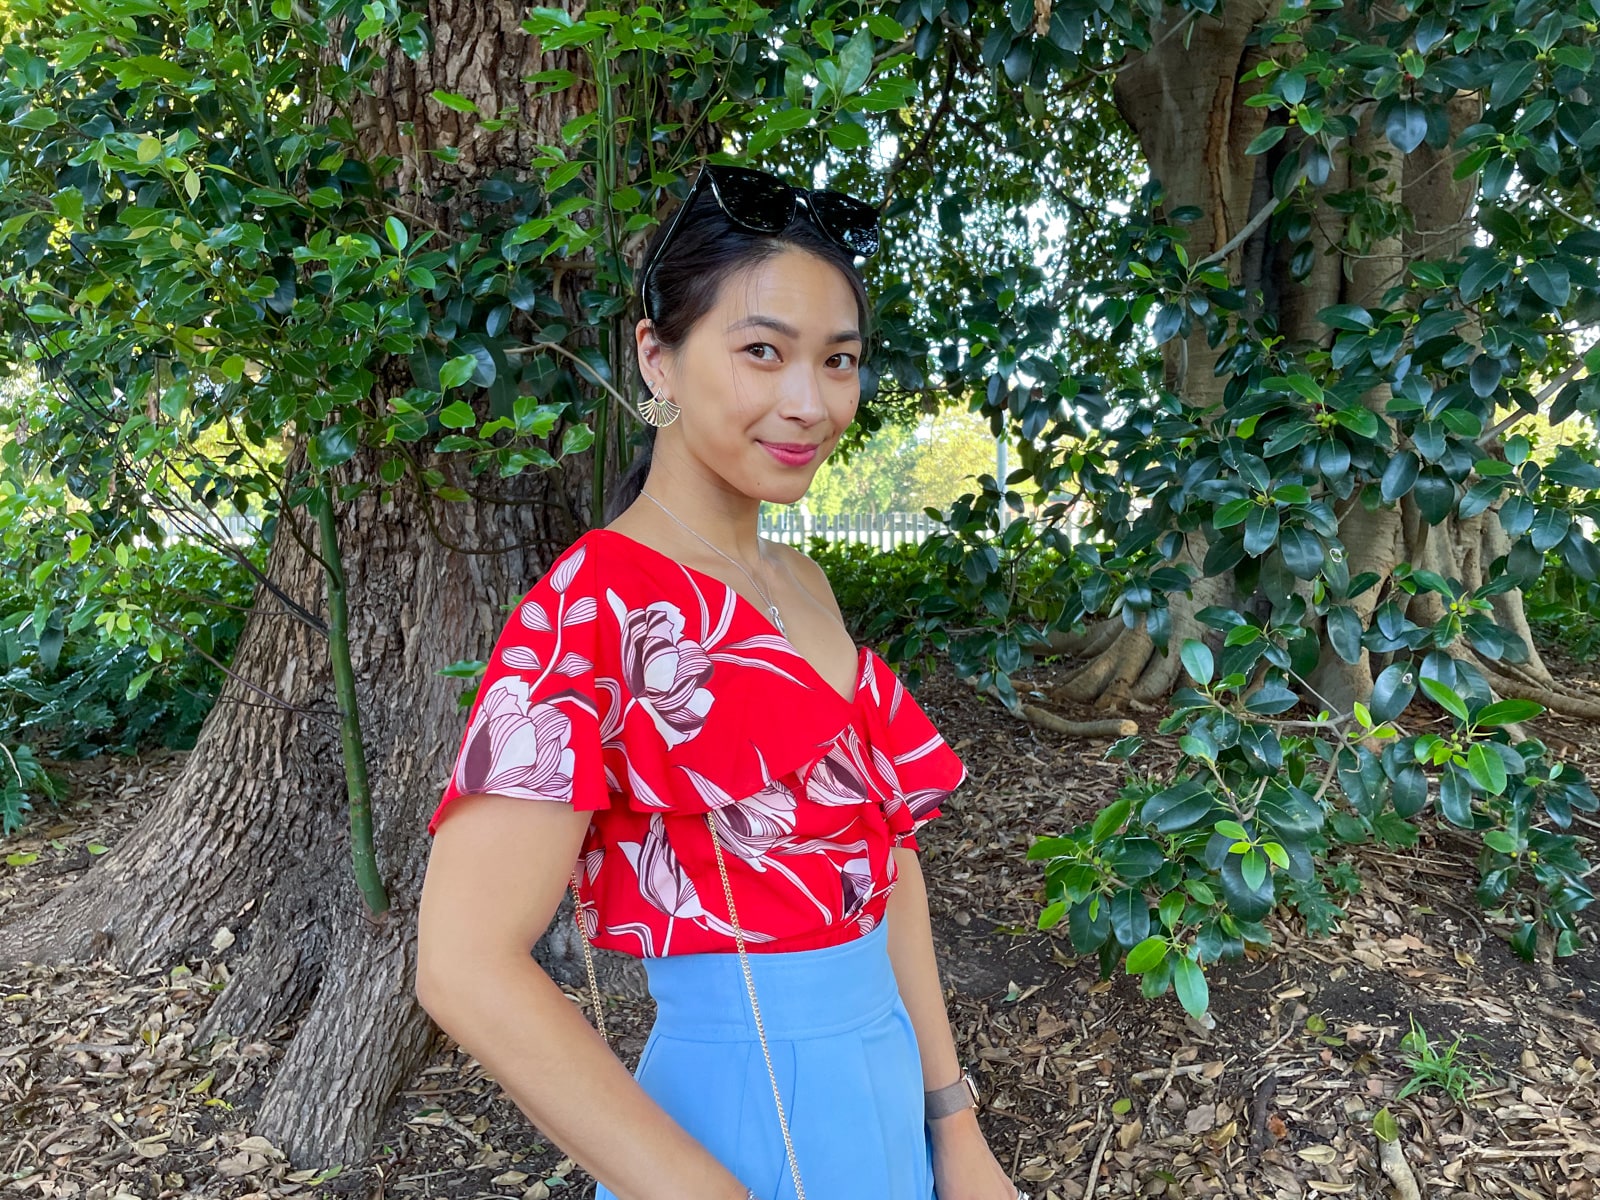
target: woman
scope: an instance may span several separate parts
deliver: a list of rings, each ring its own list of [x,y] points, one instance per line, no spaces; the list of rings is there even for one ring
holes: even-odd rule
[[[795,503],[855,416],[869,305],[853,257],[876,250],[876,211],[840,193],[800,192],[767,173],[706,166],[673,220],[655,237],[640,284],[645,314],[635,331],[652,441],[621,483],[613,521],[569,546],[517,607],[489,660],[450,784],[428,830],[435,835],[420,907],[417,997],[439,1025],[491,1072],[530,1119],[599,1181],[596,1200],[1016,1200],[1020,1195],[984,1142],[944,1009],[915,834],[966,771],[885,662],[850,638],[824,573],[802,553],[757,536],[760,502]],[[570,876],[583,941],[642,957],[658,1011],[634,1076],[527,953],[551,920]]]

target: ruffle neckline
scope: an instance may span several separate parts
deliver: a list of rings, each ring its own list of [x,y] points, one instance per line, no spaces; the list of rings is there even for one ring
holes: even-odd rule
[[[755,796],[775,786],[808,786],[814,769],[832,755],[875,794],[894,833],[906,833],[965,778],[965,767],[888,664],[869,646],[858,646],[855,690],[848,701],[821,675],[755,605],[718,577],[693,569],[624,534],[598,528],[583,535],[623,549],[658,585],[652,597],[679,605],[686,633],[697,634],[715,679],[706,683],[712,697],[695,736],[674,742],[661,736],[662,716],[624,691],[606,718],[606,741],[627,749],[611,761],[627,776],[611,780],[626,794],[628,807],[641,812],[702,813]],[[597,560],[597,579],[617,578],[603,565],[614,549]]]

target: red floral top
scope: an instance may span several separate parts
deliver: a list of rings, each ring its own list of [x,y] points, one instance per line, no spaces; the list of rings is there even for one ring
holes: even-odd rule
[[[593,944],[643,957],[737,949],[705,814],[712,813],[748,951],[811,950],[849,941],[876,927],[898,876],[891,848],[919,849],[914,831],[939,813],[939,802],[963,781],[966,769],[889,666],[868,647],[859,647],[855,694],[846,700],[776,629],[763,613],[731,587],[620,533],[598,528],[579,537],[523,599],[496,644],[474,703],[452,778],[427,828],[433,834],[449,801],[462,794],[491,794],[561,802],[595,812],[580,853],[579,916]]]

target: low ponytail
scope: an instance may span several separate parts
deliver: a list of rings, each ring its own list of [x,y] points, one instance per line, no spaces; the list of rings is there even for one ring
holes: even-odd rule
[[[629,465],[608,490],[604,523],[609,524],[636,501],[641,494],[651,466],[657,433],[656,427],[646,424],[643,429],[643,443]]]

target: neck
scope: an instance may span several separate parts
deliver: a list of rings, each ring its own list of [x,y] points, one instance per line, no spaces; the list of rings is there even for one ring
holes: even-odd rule
[[[720,480],[713,481],[669,461],[655,460],[644,484],[645,495],[637,503],[659,518],[660,528],[678,543],[702,553],[706,547],[674,520],[673,516],[722,552],[750,563],[761,562],[759,526],[760,501],[732,490]],[[668,515],[651,502],[652,498],[673,515]]]

